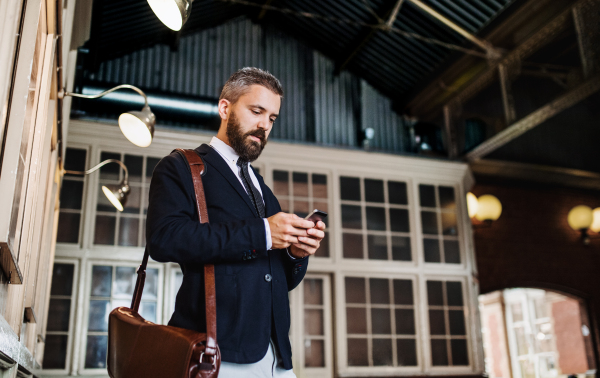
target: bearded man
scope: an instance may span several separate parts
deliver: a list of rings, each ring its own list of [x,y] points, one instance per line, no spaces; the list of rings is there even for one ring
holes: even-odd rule
[[[180,265],[184,276],[169,325],[204,332],[206,327],[203,264],[214,264],[217,302],[217,334],[222,360],[219,377],[296,377],[292,371],[291,348],[288,335],[290,324],[288,293],[302,281],[308,265],[308,257],[316,252],[324,235],[325,224],[319,221],[316,225],[293,214],[283,213],[276,198],[250,163],[258,158],[265,146],[280,109],[283,91],[278,80],[268,72],[255,68],[245,68],[234,73],[224,85],[219,101],[220,129],[209,145],[203,144],[195,150],[204,161],[205,169],[202,177],[210,223],[199,224],[194,189],[188,163],[179,153],[174,152],[162,159],[156,167],[151,181],[147,219],[147,243],[151,257],[158,262],[174,262]]]

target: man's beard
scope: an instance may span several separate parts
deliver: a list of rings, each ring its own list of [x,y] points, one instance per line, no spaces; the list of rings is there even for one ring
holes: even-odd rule
[[[249,162],[253,162],[259,157],[267,143],[267,137],[264,129],[258,129],[242,134],[239,122],[233,110],[227,124],[226,134],[229,140],[230,145],[241,158]],[[249,138],[247,138],[251,135],[260,139],[260,142],[255,141]]]

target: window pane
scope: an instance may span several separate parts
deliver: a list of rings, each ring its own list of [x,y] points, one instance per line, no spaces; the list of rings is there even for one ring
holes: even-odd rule
[[[367,339],[348,338],[348,366],[368,366],[368,356]]]
[[[109,297],[111,294],[112,268],[111,266],[93,266],[92,273],[92,281],[91,296]]]
[[[347,333],[352,334],[367,334],[366,317],[366,308],[346,308],[347,326]]]
[[[300,217],[305,218],[309,213],[313,209],[309,209],[309,205],[307,201],[294,201],[294,213]]]
[[[67,213],[60,211],[59,218],[57,234],[57,242],[62,243],[78,243],[79,233],[80,218],[80,214]]]
[[[400,232],[410,232],[409,225],[409,219],[408,210],[404,209],[389,209],[391,231]]]
[[[376,202],[383,203],[384,201],[384,197],[383,182],[382,180],[364,179],[365,191],[365,201],[370,202]]]
[[[448,240],[444,240],[444,247],[445,263],[449,263],[460,264],[460,254],[459,245],[458,241]]]
[[[457,223],[456,214],[454,213],[441,213],[442,225],[442,231],[444,235],[456,235],[458,234],[457,227]]]
[[[147,300],[152,299],[157,299],[158,279],[158,269],[146,269],[146,278],[143,293],[143,299]],[[134,279],[134,283],[137,278]]]
[[[347,277],[345,279],[346,299],[346,303],[364,304],[366,301],[365,278]]]
[[[66,179],[62,183],[60,198],[60,209],[76,209],[80,210],[82,207],[83,185],[83,181],[74,181]]]
[[[87,343],[85,363],[85,368],[105,368],[106,364],[108,341],[108,336],[91,336],[91,335],[87,337]]]
[[[113,295],[115,297],[124,297],[128,298],[132,296],[135,285],[136,279],[137,279],[136,268],[132,267],[117,267],[116,270],[115,279],[113,285],[114,290]]]
[[[372,308],[371,311],[371,318],[372,334],[391,334],[391,318],[390,309]]]
[[[304,296],[304,304],[309,304],[318,305],[323,304],[323,283],[322,279],[305,278],[303,282],[304,282],[303,286]]]
[[[446,282],[447,298],[447,302],[448,306],[463,306],[462,290],[462,286],[461,282],[452,282],[448,281],[450,282]]]
[[[397,339],[397,356],[398,366],[417,366],[416,344],[414,339]]]
[[[434,186],[430,185],[425,185],[421,184],[420,186],[419,184],[420,204],[423,207],[436,207],[435,194],[434,190]]]
[[[161,159],[157,158],[148,157],[146,163],[146,182],[150,182],[154,169],[160,160]]]
[[[97,215],[96,218],[96,223],[94,239],[94,244],[101,245],[114,245],[115,228],[116,222],[116,218],[112,216],[107,216]]]
[[[118,245],[123,246],[138,246],[139,222],[139,218],[132,218],[120,217],[119,228]]]
[[[308,174],[305,173],[293,172],[292,176],[293,178],[293,195],[295,196],[308,197]]]
[[[445,339],[439,340],[441,339],[432,339],[431,342],[432,361],[432,365],[437,366],[448,366],[447,344]]]
[[[130,186],[130,193],[127,198],[124,208],[124,213],[136,214],[140,214],[141,194],[141,187]],[[105,197],[104,193],[102,197]],[[114,210],[114,205],[113,208]]]
[[[124,164],[128,167],[129,181],[132,182],[141,182],[142,173],[143,167],[143,156],[125,155]]]
[[[466,340],[462,339],[452,339],[451,342],[452,361],[453,365],[469,365],[469,360],[467,350],[467,344]]]
[[[87,151],[85,149],[67,148],[65,158],[65,163],[64,170],[81,171],[85,171],[86,155]]]
[[[361,207],[359,206],[346,205],[342,205],[342,227],[352,229],[361,229],[362,227]]]
[[[423,211],[421,212],[422,230],[423,234],[431,234],[436,235],[438,234],[437,217],[437,212]]]
[[[369,230],[376,230],[385,231],[386,229],[385,208],[381,207],[372,207],[366,206],[367,228]]]
[[[396,309],[395,312],[396,330],[396,334],[401,335],[415,335],[415,330],[414,311],[411,309]]]
[[[406,183],[402,182],[388,181],[388,187],[389,203],[394,204],[408,204]]]
[[[88,322],[88,331],[107,332],[108,330],[108,315],[111,310],[110,302],[106,300],[91,300],[90,302]]]
[[[145,320],[156,323],[156,303],[154,302],[142,302],[140,306],[140,314]],[[130,306],[129,301],[128,302],[126,306],[126,307]]]
[[[110,163],[100,168],[100,175],[99,173],[100,180],[109,180],[118,181],[120,176],[119,176],[121,169],[120,165],[114,163]],[[101,152],[101,162],[108,159],[112,159],[121,160],[121,155],[118,153]]]
[[[464,314],[462,310],[449,310],[448,314],[449,316],[449,321],[450,335],[466,335],[465,323]]]
[[[392,339],[373,339],[373,364],[376,366],[393,366],[392,351]]]
[[[523,312],[522,308],[521,303],[514,303],[510,305],[511,310],[513,319],[513,322],[518,322],[523,320]]]
[[[443,209],[455,209],[456,207],[455,197],[454,192],[454,188],[452,187],[441,186],[437,188],[439,189],[438,190],[440,201],[440,207]]]
[[[429,315],[430,335],[445,335],[446,331],[444,315],[444,310],[429,310]]]
[[[304,331],[305,335],[324,335],[323,310],[313,309],[309,309],[304,311]]]
[[[370,293],[370,303],[375,304],[390,304],[389,289],[389,279],[384,279],[372,278],[369,279]]]
[[[325,237],[321,240],[320,245],[318,249],[315,254],[315,257],[321,257],[326,258],[330,256],[329,249],[329,243],[328,232],[325,232]],[[362,256],[362,252],[361,250],[361,254]]]
[[[412,261],[410,237],[402,237],[392,236],[391,240],[392,244],[392,259],[398,261]]]
[[[396,305],[413,305],[413,288],[411,280],[393,280],[394,288],[394,301]]]
[[[427,281],[427,285],[428,303],[431,306],[441,306],[444,304],[443,301],[442,281]]]
[[[59,299],[51,298],[49,304],[48,316],[47,325],[47,331],[61,331],[68,332],[69,328],[70,309],[71,301],[70,299]]]
[[[386,236],[372,235],[368,235],[368,253],[369,259],[376,260],[388,260],[387,247],[387,240]]]
[[[46,336],[44,348],[43,367],[45,369],[65,369],[66,365],[66,359],[68,339],[68,335],[53,335],[51,334]]]
[[[340,184],[341,200],[348,200],[359,201],[361,200],[360,189],[360,178],[345,177],[341,176],[340,179]]]
[[[324,340],[317,340],[305,339],[304,343],[305,351],[305,367],[324,367]]]
[[[281,211],[286,212],[290,212],[290,201],[286,199],[279,199],[279,203],[281,207]]]
[[[439,243],[438,239],[433,239],[425,238],[424,240],[423,238],[424,258],[425,262],[440,263],[441,259],[439,247]]]
[[[283,171],[276,170],[273,171],[274,187],[274,194],[279,195],[289,195],[289,174],[287,171]]]
[[[362,259],[364,258],[363,253],[363,239],[362,235],[358,234],[353,234],[343,233],[343,254],[344,258],[355,258]]]
[[[327,176],[325,175],[317,174],[313,174],[312,177],[312,183],[313,197],[320,198],[328,198],[327,187]]]
[[[53,272],[51,288],[51,295],[65,295],[70,296],[72,293],[73,282],[74,266],[73,264],[67,264],[55,263],[53,267]]]

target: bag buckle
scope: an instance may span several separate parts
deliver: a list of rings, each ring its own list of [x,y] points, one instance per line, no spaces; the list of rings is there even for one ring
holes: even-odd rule
[[[199,362],[202,364],[204,364],[203,358],[205,354],[203,350],[200,355]],[[215,359],[213,355],[209,363],[214,369],[215,366]]]

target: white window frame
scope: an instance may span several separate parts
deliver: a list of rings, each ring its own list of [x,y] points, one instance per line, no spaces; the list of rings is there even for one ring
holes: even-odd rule
[[[80,266],[80,261],[77,259],[59,258],[55,258],[54,264],[70,264],[74,265],[73,284],[71,298],[71,306],[69,314],[68,339],[67,344],[67,349],[65,361],[65,369],[43,369],[43,376],[64,376],[69,374],[73,353],[73,346],[76,341],[76,334],[75,329],[79,295],[78,297]]]

